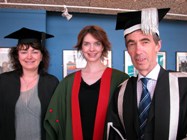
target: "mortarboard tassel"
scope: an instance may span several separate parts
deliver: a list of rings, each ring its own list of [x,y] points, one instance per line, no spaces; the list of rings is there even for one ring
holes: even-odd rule
[[[141,16],[141,29],[146,35],[154,33],[157,33],[159,36],[158,25],[158,10],[155,8],[145,8],[147,9],[142,9]]]

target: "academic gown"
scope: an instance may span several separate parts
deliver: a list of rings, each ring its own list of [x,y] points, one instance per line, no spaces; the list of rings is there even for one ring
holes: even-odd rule
[[[20,95],[20,77],[17,72],[18,71],[12,71],[10,72],[4,73],[0,75],[0,140],[15,140],[15,106]],[[45,73],[40,75],[38,83],[38,95],[41,105],[41,120],[45,120],[44,119],[48,105],[52,96],[59,82],[57,78],[55,76]],[[41,123],[41,130],[42,140],[45,140],[45,131],[43,125],[43,121]]]
[[[47,134],[46,136],[47,140],[81,140],[83,139],[81,133],[82,135],[81,121],[80,114],[79,101],[78,97],[81,79],[81,71],[78,71],[65,77],[65,79],[61,81],[54,94],[48,108],[48,111],[45,118],[44,126],[46,130]],[[118,85],[128,78],[128,75],[115,69],[107,68],[104,72],[101,78],[100,89],[96,115],[93,138],[95,140],[99,140],[103,139],[103,134],[106,115],[107,110],[109,101],[110,101],[111,96],[114,92]]]
[[[137,77],[131,77],[127,82],[124,94],[123,95],[123,100],[122,104],[123,108],[121,112],[119,116],[119,105],[118,103],[119,99],[118,95],[121,87],[119,87],[113,101],[111,102],[107,119],[107,125],[112,124],[112,127],[107,127],[111,128],[108,132],[106,138],[110,140],[122,140],[122,138],[129,140],[135,140],[139,139],[139,123],[138,119],[137,96]],[[170,91],[169,76],[169,72],[161,68],[158,78],[154,93],[146,126],[144,136],[145,140],[168,140],[169,138],[170,113],[171,112],[170,103]],[[174,123],[179,121],[178,125],[177,132],[175,131],[178,137],[170,137],[172,140],[175,139],[180,140],[186,137],[187,131],[187,77],[178,78],[179,88],[179,119],[174,119]],[[173,126],[175,130],[176,126]]]

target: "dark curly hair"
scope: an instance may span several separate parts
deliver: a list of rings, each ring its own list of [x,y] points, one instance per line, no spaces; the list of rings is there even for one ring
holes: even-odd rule
[[[24,74],[23,73],[22,65],[20,64],[18,56],[18,51],[21,50],[28,50],[30,46],[31,47],[35,49],[40,50],[42,54],[43,55],[42,60],[39,65],[38,72],[40,74],[42,74],[46,72],[48,68],[49,64],[49,54],[47,50],[41,43],[42,42],[36,41],[32,41],[34,42],[24,43],[17,43],[19,44],[15,47],[12,47],[9,53],[10,60],[12,64],[13,69],[19,72],[20,75]]]
[[[110,51],[111,49],[111,44],[108,39],[106,32],[100,27],[95,25],[91,25],[89,26],[85,26],[80,32],[77,39],[77,43],[76,46],[73,47],[75,48],[79,51],[82,50],[82,45],[84,37],[88,34],[90,34],[96,39],[101,42],[103,46],[102,59],[105,57],[107,57],[109,49]]]

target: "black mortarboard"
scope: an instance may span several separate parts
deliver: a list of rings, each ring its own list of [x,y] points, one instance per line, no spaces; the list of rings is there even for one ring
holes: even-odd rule
[[[47,34],[47,33],[34,30],[23,27],[23,28],[20,29],[4,37],[5,38],[18,39],[18,44],[21,43],[29,43],[35,41],[41,42],[42,40],[42,44],[43,43],[45,39],[54,37],[53,35]]]
[[[145,8],[147,9],[143,9],[140,11],[127,12],[119,13],[117,14],[116,29],[117,30],[123,29],[124,31],[124,36],[136,30],[141,29],[144,33],[148,34],[154,32],[156,32],[159,36],[158,26],[158,22],[162,20],[163,18],[167,13],[170,9],[170,8],[157,9],[155,8]]]

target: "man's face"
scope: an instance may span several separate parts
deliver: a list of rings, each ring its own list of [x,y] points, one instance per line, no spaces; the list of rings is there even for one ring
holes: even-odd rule
[[[126,36],[126,44],[127,50],[131,58],[132,62],[135,67],[139,72],[141,74],[145,76],[155,67],[157,63],[156,58],[157,60],[157,53],[160,49],[161,47],[161,43],[159,40],[158,44],[155,43],[152,35],[147,35],[143,34],[141,30],[137,30],[131,33]]]

